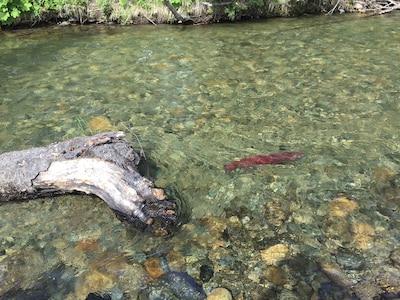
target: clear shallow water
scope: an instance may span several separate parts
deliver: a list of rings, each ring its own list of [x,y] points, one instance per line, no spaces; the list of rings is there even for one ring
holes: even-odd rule
[[[96,131],[100,126],[92,121],[99,116],[107,118],[114,129],[125,130],[132,141],[137,133],[150,162],[149,175],[160,187],[176,185],[192,209],[191,221],[179,233],[167,241],[138,236],[127,231],[102,201],[92,197],[74,196],[0,205],[1,278],[4,284],[0,294],[14,288],[26,289],[36,284],[39,275],[48,272],[59,272],[65,288],[49,294],[84,299],[89,292],[101,290],[112,292],[115,298],[135,299],[138,292],[149,284],[141,263],[148,255],[163,248],[172,269],[187,272],[200,282],[201,265],[212,265],[214,276],[202,284],[207,291],[221,285],[246,299],[282,299],[286,297],[340,299],[348,293],[366,299],[385,292],[400,293],[398,258],[399,221],[398,178],[400,158],[399,75],[400,29],[399,14],[367,18],[354,15],[297,19],[278,19],[249,23],[185,27],[163,26],[49,28],[0,33],[0,71],[2,75],[0,109],[0,151],[5,152],[43,145]],[[239,158],[281,151],[301,151],[305,156],[293,164],[276,166],[262,166],[256,170],[242,170],[226,173],[222,165]],[[283,260],[270,263],[266,257],[269,247],[281,243],[289,250]],[[82,250],[80,246],[86,240],[90,241],[90,250]]]

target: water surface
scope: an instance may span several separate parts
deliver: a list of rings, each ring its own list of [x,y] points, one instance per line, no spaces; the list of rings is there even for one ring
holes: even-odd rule
[[[112,294],[114,299],[134,299],[149,282],[142,263],[151,256],[164,253],[172,270],[185,271],[201,283],[206,291],[222,286],[247,299],[305,299],[317,295],[323,299],[339,299],[350,295],[365,299],[385,293],[399,293],[400,260],[398,244],[400,234],[398,218],[400,154],[399,82],[400,26],[398,14],[370,17],[354,15],[292,19],[278,19],[236,24],[220,24],[208,26],[56,27],[0,33],[0,71],[2,75],[0,107],[0,152],[24,149],[101,131],[102,125],[92,120],[110,120],[103,128],[126,131],[128,138],[135,142],[134,133],[139,137],[148,159],[147,175],[160,187],[174,186],[178,188],[192,210],[191,220],[169,240],[149,238],[128,231],[100,199],[86,196],[71,196],[0,205],[1,294],[13,294],[38,286],[38,278],[55,273],[62,288],[42,288],[54,298],[84,299],[89,292],[103,291]],[[293,164],[268,166],[225,173],[223,166],[234,159],[281,151],[300,151],[305,156]],[[271,264],[266,257],[272,245],[284,245],[288,252]],[[201,266],[210,266],[215,274],[206,280],[201,273]],[[91,245],[84,251],[81,246],[85,241]]]

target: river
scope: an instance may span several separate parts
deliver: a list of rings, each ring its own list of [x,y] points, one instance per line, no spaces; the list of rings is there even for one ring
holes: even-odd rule
[[[263,20],[202,26],[86,26],[54,27],[0,32],[0,152],[25,149],[103,131],[123,130],[140,151],[137,137],[146,155],[143,172],[160,187],[175,187],[191,212],[188,222],[169,239],[152,238],[133,231],[117,220],[111,210],[99,198],[77,195],[3,204],[0,209],[0,294],[3,298],[84,299],[91,293],[107,294],[113,299],[135,299],[160,288],[150,276],[149,261],[167,262],[171,270],[182,272],[195,279],[208,294],[216,287],[226,287],[236,299],[362,299],[398,295],[400,291],[400,217],[400,101],[400,13],[381,16],[345,15]],[[265,165],[225,172],[224,165],[238,158],[296,150],[304,155],[297,161],[282,165]]]

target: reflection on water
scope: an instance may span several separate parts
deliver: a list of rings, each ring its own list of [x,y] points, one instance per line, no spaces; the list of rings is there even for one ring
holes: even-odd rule
[[[84,299],[91,292],[104,292],[116,299],[134,299],[151,281],[152,271],[143,263],[151,258],[165,256],[171,270],[185,272],[202,284],[206,293],[219,286],[228,288],[234,296],[250,299],[304,299],[318,296],[324,299],[363,298],[400,293],[399,216],[400,123],[399,112],[400,26],[399,15],[369,17],[349,16],[270,20],[259,22],[186,27],[162,26],[49,28],[0,33],[0,70],[2,75],[0,109],[0,152],[45,145],[80,135],[113,129],[125,130],[133,142],[138,134],[149,161],[148,175],[160,186],[178,186],[192,210],[191,220],[178,233],[168,240],[149,238],[126,230],[99,199],[85,196],[71,196],[0,205],[0,294],[25,292],[47,281],[36,279],[55,272],[59,282],[75,282],[57,291],[64,299]],[[223,165],[239,158],[282,151],[299,151],[305,155],[293,164],[261,166],[257,169],[224,172]],[[55,288],[43,292],[53,295]]]

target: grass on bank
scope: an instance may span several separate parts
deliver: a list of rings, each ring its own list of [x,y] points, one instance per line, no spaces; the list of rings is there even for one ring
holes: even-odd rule
[[[111,22],[121,24],[154,23],[170,23],[176,21],[162,0],[45,0],[0,0],[0,26],[15,26],[21,24],[33,26],[39,23],[59,22],[71,20],[82,24],[91,22],[104,23]],[[234,1],[222,0],[199,1],[195,0],[170,0],[171,4],[176,8],[181,15],[192,19],[197,23],[205,23],[226,20],[236,21],[245,18],[251,18],[275,16],[287,16],[327,11],[334,6],[337,0],[238,0]],[[353,0],[340,0],[344,2]]]
[[[7,26],[12,28],[19,25],[30,26],[46,23],[69,23],[74,22],[82,24],[91,23],[144,24],[174,23],[176,19],[164,3],[164,0],[0,0],[0,28]],[[341,12],[349,12],[353,11],[374,14],[381,14],[400,9],[400,0],[210,0],[206,1],[192,0],[169,0],[181,16],[196,23],[207,23],[223,21],[235,21],[244,18],[253,18],[283,16],[295,16],[305,14],[309,14]]]

